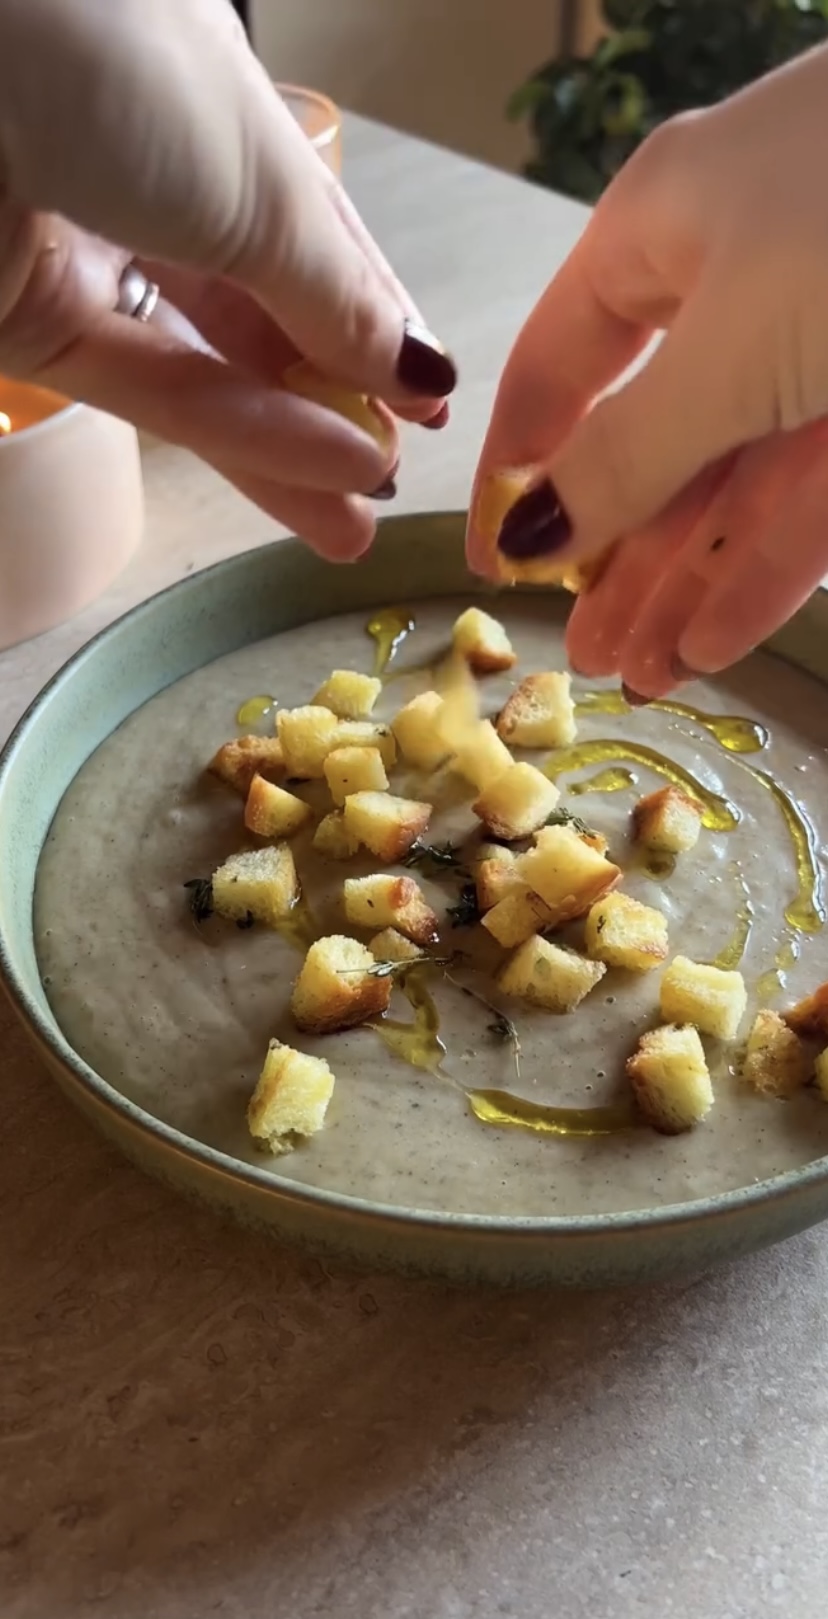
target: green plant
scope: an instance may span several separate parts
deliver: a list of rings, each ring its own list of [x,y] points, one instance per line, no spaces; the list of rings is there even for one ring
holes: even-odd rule
[[[605,0],[602,13],[611,32],[601,39],[589,57],[570,57],[549,62],[513,95],[507,112],[512,119],[528,121],[536,150],[524,170],[529,179],[593,203],[633,151],[657,125],[678,112],[715,103],[805,49],[828,37],[828,0]]]

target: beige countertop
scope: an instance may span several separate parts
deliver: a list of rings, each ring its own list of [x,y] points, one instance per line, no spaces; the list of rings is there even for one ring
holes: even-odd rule
[[[341,1619],[666,1619],[753,1619],[776,1612],[800,1619],[824,1615],[828,1561],[828,1233],[818,1231],[707,1279],[614,1295],[495,1294],[351,1273],[249,1235],[181,1202],[113,1156],[63,1100],[0,1005],[0,1086],[3,1150],[0,1202],[0,1608],[4,1619]],[[354,121],[348,128],[347,179],[368,221],[460,360],[463,383],[449,434],[408,434],[398,508],[463,505],[499,366],[521,318],[581,228],[582,210],[413,141]],[[106,598],[70,625],[0,657],[0,740],[45,680],[90,634],[137,601],[190,570],[273,537],[274,526],[184,455],[155,446],[146,453],[149,518],[145,550]]]

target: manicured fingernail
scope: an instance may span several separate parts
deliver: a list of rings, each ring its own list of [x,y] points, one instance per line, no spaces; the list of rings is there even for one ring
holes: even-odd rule
[[[431,418],[425,421],[421,425],[425,428],[431,430],[439,430],[443,428],[448,424],[450,417],[450,411],[448,403],[444,402],[436,414]]]
[[[374,500],[390,500],[394,498],[397,492],[397,484],[392,474],[376,489],[372,491],[369,497]]]
[[[629,706],[634,708],[646,706],[652,701],[652,699],[637,692],[631,688],[626,683],[622,683],[622,695]]]
[[[572,529],[570,520],[550,480],[545,479],[522,494],[508,511],[501,526],[497,541],[498,550],[513,560],[528,560],[551,554],[565,546],[571,537]]]
[[[670,667],[673,678],[678,682],[688,682],[699,678],[699,672],[686,665],[677,653],[670,658]]]
[[[397,377],[404,387],[414,394],[427,397],[441,398],[453,392],[457,384],[457,372],[454,362],[439,341],[425,328],[407,319],[405,324],[403,341],[397,363]]]

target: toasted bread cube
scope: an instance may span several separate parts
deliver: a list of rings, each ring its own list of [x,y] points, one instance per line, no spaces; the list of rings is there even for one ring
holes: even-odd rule
[[[212,879],[213,906],[216,913],[232,920],[245,922],[250,918],[269,926],[275,926],[289,915],[299,896],[299,884],[292,853],[285,842],[268,847],[232,855],[215,872]]]
[[[467,779],[481,792],[498,779],[513,762],[510,752],[489,720],[479,720],[472,728],[468,741],[457,749],[452,760],[452,767]]]
[[[352,858],[359,851],[359,840],[346,829],[343,810],[335,810],[324,816],[317,826],[313,840],[313,847],[327,859],[343,860]]]
[[[517,841],[528,836],[542,826],[557,803],[560,795],[557,787],[539,770],[527,763],[513,763],[479,795],[472,807],[474,813],[494,836],[511,841]]]
[[[423,959],[423,950],[394,927],[386,927],[371,939],[368,947],[378,962],[403,962]]]
[[[379,749],[372,747],[350,747],[335,748],[325,760],[324,771],[335,804],[342,806],[349,795],[364,791],[385,791],[388,787],[388,779]]]
[[[590,908],[585,924],[585,941],[588,954],[594,959],[603,960],[609,966],[640,972],[649,971],[664,962],[668,955],[668,934],[667,919],[659,910],[647,906],[620,892],[611,892]]]
[[[386,862],[393,862],[400,859],[427,828],[432,812],[432,805],[418,801],[401,798],[386,792],[374,791],[361,791],[350,796],[345,800],[344,815],[346,830],[361,842],[376,857]]]
[[[679,1026],[671,1025],[658,1028],[643,1035],[634,1054],[627,1060],[626,1068],[638,1109],[649,1124],[662,1134],[678,1134],[689,1130],[706,1117],[714,1103],[714,1096],[704,1051],[697,1029],[689,1025]]]
[[[312,811],[309,805],[292,793],[275,784],[269,782],[257,773],[252,780],[245,807],[244,822],[247,828],[258,835],[270,838],[288,838],[296,834],[312,817]]]
[[[788,1098],[809,1082],[812,1072],[812,1055],[806,1043],[788,1027],[783,1018],[774,1011],[763,1009],[757,1013],[748,1038],[742,1070],[742,1078],[762,1095],[780,1098]]]
[[[591,961],[536,935],[521,945],[498,975],[497,983],[502,992],[553,1012],[563,1014],[574,1010],[606,973],[606,964]]]
[[[298,1027],[307,1033],[322,1034],[350,1028],[383,1013],[388,1007],[392,987],[390,978],[378,976],[373,972],[377,962],[371,952],[361,943],[344,935],[331,935],[318,940],[310,946],[292,991],[291,1012]]]
[[[290,777],[305,779],[321,778],[324,773],[324,760],[336,744],[334,740],[339,722],[329,709],[313,704],[290,710],[279,710],[277,714],[278,737],[283,749],[286,773]]]
[[[600,575],[604,562],[603,557],[582,562],[561,562],[557,550],[528,558],[512,559],[499,548],[498,538],[502,524],[510,508],[537,484],[537,465],[489,473],[482,481],[477,491],[474,513],[475,525],[484,542],[487,562],[493,577],[510,582],[522,581],[549,584],[559,584],[576,595]]]
[[[707,964],[699,964],[678,954],[671,962],[662,979],[660,993],[661,1016],[668,1023],[692,1023],[703,1033],[724,1040],[734,1040],[748,1001],[743,976],[737,971],[726,971]]]
[[[247,1109],[247,1120],[250,1133],[259,1146],[277,1155],[291,1151],[300,1141],[317,1133],[322,1129],[335,1082],[328,1063],[322,1059],[304,1054],[274,1039],[270,1043],[264,1065]]]
[[[499,903],[507,894],[525,886],[516,869],[516,857],[513,851],[501,846],[496,852],[477,863],[475,867],[475,883],[479,910],[483,914]]]
[[[416,768],[430,772],[434,772],[445,759],[449,751],[436,727],[436,717],[442,706],[443,699],[437,691],[430,690],[417,695],[399,711],[392,723],[392,730],[404,759]]]
[[[497,728],[500,735],[509,745],[531,748],[545,748],[566,745],[574,740],[576,731],[574,703],[571,694],[571,677],[569,673],[548,671],[526,677],[512,693],[498,718]]]
[[[513,666],[517,659],[505,630],[501,624],[487,613],[477,608],[469,608],[457,618],[453,627],[452,636],[454,648],[463,655],[473,670],[483,673],[502,671]]]
[[[828,1049],[821,1052],[817,1057],[814,1064],[814,1075],[815,1087],[818,1093],[824,1101],[828,1102]]]
[[[555,919],[541,898],[521,883],[496,903],[482,918],[482,924],[501,946],[507,949],[513,949],[541,930],[551,925]]]
[[[336,726],[332,746],[336,748],[355,747],[374,748],[378,750],[387,771],[393,769],[396,762],[396,743],[391,730],[388,726],[366,721],[340,720]]]
[[[455,753],[469,742],[480,717],[478,690],[465,659],[454,650],[443,666],[439,683],[442,700],[441,707],[435,712],[435,728],[449,752]]]
[[[434,942],[438,935],[438,918],[427,902],[417,882],[411,878],[379,873],[360,878],[346,879],[344,886],[344,902],[346,918],[351,925],[370,929],[392,927],[423,947]]]
[[[209,772],[225,782],[246,797],[254,776],[258,774],[268,779],[274,779],[284,774],[284,755],[282,745],[277,737],[263,737],[252,735],[235,739],[223,745],[217,752],[207,768]]]
[[[338,717],[345,720],[368,720],[382,690],[382,681],[378,678],[347,670],[334,670],[314,696],[313,704],[328,708]]]
[[[595,902],[603,898],[620,880],[621,871],[586,841],[569,825],[557,825],[541,829],[538,833],[534,848],[518,858],[518,874],[545,901],[559,923],[584,915]]]
[[[828,983],[823,983],[811,994],[800,1001],[793,1007],[783,1014],[789,1028],[802,1037],[818,1040],[828,1039]]]
[[[637,840],[654,850],[672,853],[684,852],[694,847],[699,838],[704,810],[699,802],[674,785],[669,785],[642,798],[633,808],[633,828]]]

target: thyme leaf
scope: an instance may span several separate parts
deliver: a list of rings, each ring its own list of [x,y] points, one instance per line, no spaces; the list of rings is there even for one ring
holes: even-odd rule
[[[212,917],[214,908],[213,900],[212,878],[195,878],[185,882],[183,886],[188,892],[188,901],[191,914],[196,923],[201,923]]]
[[[546,818],[545,826],[559,826],[568,825],[580,835],[590,837],[595,836],[594,832],[582,819],[566,808],[557,808]]]
[[[436,866],[456,868],[459,864],[459,852],[457,847],[449,841],[437,844],[425,843],[418,839],[411,846],[402,862],[405,866],[410,868],[432,864]]]
[[[457,904],[452,906],[448,907],[447,914],[451,921],[452,928],[468,927],[479,921],[481,916],[476,888],[472,881],[462,886]]]

